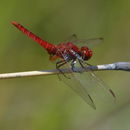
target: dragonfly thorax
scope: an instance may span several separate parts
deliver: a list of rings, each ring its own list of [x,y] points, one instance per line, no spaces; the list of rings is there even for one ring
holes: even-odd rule
[[[87,60],[91,58],[92,56],[92,50],[90,50],[87,46],[83,46],[82,48],[81,46],[81,55],[83,59],[83,60]]]

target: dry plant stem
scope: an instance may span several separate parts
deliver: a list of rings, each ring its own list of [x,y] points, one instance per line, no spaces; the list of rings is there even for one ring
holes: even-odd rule
[[[48,75],[53,75],[60,74],[60,72],[59,71],[55,69],[56,70],[52,70],[42,71],[43,70],[35,71],[20,72],[12,73],[8,73],[0,74],[0,79],[5,79],[16,78],[25,77],[40,76],[45,75],[43,76]],[[107,70],[117,70],[130,71],[130,62],[116,62],[118,63],[107,64],[101,65],[91,66],[87,66],[85,67],[94,71]],[[71,73],[72,71],[68,68],[64,69],[61,70],[65,73]],[[83,69],[80,67],[81,68],[76,68],[78,72],[79,71],[83,72],[85,70]]]

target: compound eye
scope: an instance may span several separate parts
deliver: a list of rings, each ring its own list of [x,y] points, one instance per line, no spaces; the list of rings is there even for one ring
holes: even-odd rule
[[[92,55],[92,51],[86,46],[82,46],[84,47],[81,47],[81,54],[83,59],[86,60],[90,59]]]

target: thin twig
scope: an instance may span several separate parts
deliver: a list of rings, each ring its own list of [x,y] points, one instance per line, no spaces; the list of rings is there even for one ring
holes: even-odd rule
[[[56,70],[50,70],[42,71],[44,70],[34,71],[20,72],[12,73],[8,73],[0,74],[0,79],[6,79],[13,78],[28,77],[36,76],[47,75],[53,75],[60,74],[60,72],[59,71],[55,69]],[[130,62],[116,62],[118,63],[106,64],[102,65],[90,66],[86,66],[86,69],[90,69],[94,71],[107,70],[117,70],[130,71]],[[68,68],[64,69],[61,70],[65,73],[71,73],[72,71]],[[82,72],[85,70],[83,69],[80,67],[81,68],[76,68],[77,70],[78,73],[79,71]]]

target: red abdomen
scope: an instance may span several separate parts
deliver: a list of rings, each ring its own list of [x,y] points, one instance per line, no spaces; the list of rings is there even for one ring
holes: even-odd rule
[[[47,50],[49,54],[54,54],[55,53],[57,49],[56,50],[56,45],[54,45],[43,40],[39,37],[34,34],[28,30],[20,24],[16,22],[12,22],[12,24],[25,34],[29,37],[33,39],[35,41],[45,49]]]

